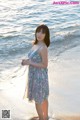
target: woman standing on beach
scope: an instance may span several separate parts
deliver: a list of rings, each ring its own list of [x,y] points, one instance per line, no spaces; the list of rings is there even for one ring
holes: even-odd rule
[[[31,50],[29,51],[28,55],[29,59],[23,59],[21,64],[24,65],[29,65],[28,78],[28,92],[27,90],[25,94],[27,94],[26,96],[30,102],[31,101],[33,100],[35,101],[35,105],[39,118],[39,120],[48,120],[48,102],[49,90],[48,73],[48,67],[47,69],[48,63],[48,48],[50,44],[50,36],[49,29],[46,25],[42,24],[43,25],[39,25],[36,29],[35,34],[35,41],[33,42],[33,46]]]

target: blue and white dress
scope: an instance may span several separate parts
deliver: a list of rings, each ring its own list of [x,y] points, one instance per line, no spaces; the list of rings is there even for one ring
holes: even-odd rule
[[[26,89],[25,88],[24,98],[28,98],[29,101],[33,101],[33,99],[36,103],[40,103],[40,104],[46,99],[48,99],[49,93],[49,88],[48,73],[48,68],[43,68],[35,67],[31,65],[29,65],[28,70],[28,81]],[[40,46],[37,50],[33,50],[31,49],[28,54],[28,56],[31,60],[32,61],[36,63],[40,63],[42,61],[42,57],[40,56],[38,50],[39,52]]]

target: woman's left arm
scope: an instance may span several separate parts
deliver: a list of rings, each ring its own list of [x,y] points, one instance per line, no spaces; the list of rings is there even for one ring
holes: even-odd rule
[[[42,62],[40,63],[36,63],[30,60],[29,61],[29,65],[31,65],[35,67],[42,68],[46,68],[48,65],[48,51],[47,47],[44,47],[40,49],[40,54],[42,58]]]

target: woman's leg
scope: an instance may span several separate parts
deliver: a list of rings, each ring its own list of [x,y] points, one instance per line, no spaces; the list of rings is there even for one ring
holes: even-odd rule
[[[37,112],[39,116],[40,120],[48,120],[48,100],[46,100],[48,99],[44,100],[42,104],[39,104],[35,103]]]
[[[43,117],[42,105],[37,103],[35,103],[36,108],[39,118],[39,120],[44,120]]]
[[[42,109],[44,117],[44,120],[48,120],[48,100],[47,99],[43,101],[42,105]]]

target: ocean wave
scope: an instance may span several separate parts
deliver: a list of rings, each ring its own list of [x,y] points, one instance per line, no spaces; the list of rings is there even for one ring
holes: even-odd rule
[[[71,39],[69,38],[74,39],[80,37],[80,30],[75,30],[71,31],[67,31],[61,32],[56,32],[51,38],[51,43],[55,41],[62,41],[66,39]]]

